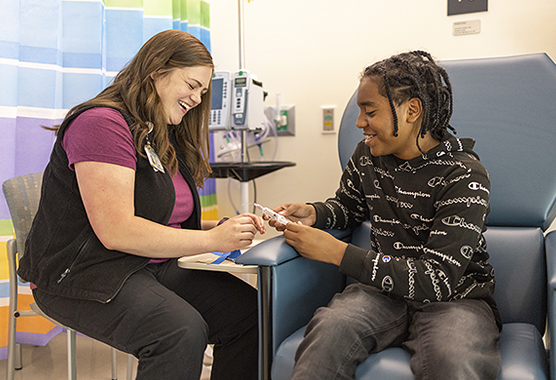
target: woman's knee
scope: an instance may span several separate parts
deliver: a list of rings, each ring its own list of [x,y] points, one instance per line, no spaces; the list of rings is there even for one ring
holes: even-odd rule
[[[157,339],[167,339],[171,341],[175,344],[179,344],[179,342],[184,342],[189,344],[196,343],[201,346],[206,346],[208,339],[208,327],[206,322],[203,318],[200,313],[189,305],[184,305],[187,307],[177,307],[173,310],[162,314],[159,319],[158,326],[158,335]]]

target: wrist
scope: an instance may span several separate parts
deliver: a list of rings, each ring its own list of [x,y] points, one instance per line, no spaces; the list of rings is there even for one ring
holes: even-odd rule
[[[340,244],[338,246],[335,257],[334,264],[340,267],[344,257],[348,244],[342,241],[339,241]]]
[[[307,203],[305,204],[309,207],[310,213],[309,211],[308,221],[310,222],[310,226],[314,226],[316,224],[317,220],[317,210],[315,206],[311,203]]]

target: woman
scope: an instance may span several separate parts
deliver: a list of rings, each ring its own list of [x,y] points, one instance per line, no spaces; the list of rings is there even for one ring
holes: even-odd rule
[[[201,373],[203,355],[207,342],[215,345],[212,379],[255,379],[257,375],[257,318],[255,289],[227,273],[180,269],[177,265],[177,257],[213,251],[228,251],[248,246],[257,232],[265,233],[262,219],[252,214],[241,214],[222,223],[200,221],[200,201],[195,187],[202,186],[210,171],[208,160],[208,121],[213,64],[211,56],[202,43],[188,33],[176,30],[167,30],[152,37],[106,89],[94,98],[73,108],[57,131],[57,138],[43,181],[40,206],[27,241],[25,254],[21,260],[19,275],[36,286],[33,293],[38,304],[45,313],[68,326],[139,358],[137,379],[198,379]]]

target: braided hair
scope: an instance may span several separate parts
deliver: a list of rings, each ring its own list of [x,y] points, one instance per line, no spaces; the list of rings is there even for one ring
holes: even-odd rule
[[[449,124],[453,111],[452,87],[446,71],[436,63],[429,53],[422,51],[412,51],[390,57],[367,67],[361,77],[368,77],[377,84],[381,95],[387,97],[391,108],[394,122],[394,136],[398,136],[398,120],[395,107],[412,98],[417,98],[421,100],[424,110],[422,123],[416,141],[418,149],[424,154],[419,145],[419,137],[423,138],[428,131],[436,140],[442,140],[448,128],[455,133],[455,129]]]

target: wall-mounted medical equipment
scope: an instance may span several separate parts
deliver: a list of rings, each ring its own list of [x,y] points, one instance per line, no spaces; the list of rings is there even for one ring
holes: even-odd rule
[[[211,111],[209,129],[211,131],[234,130],[244,130],[253,131],[263,129],[265,124],[264,105],[264,93],[261,82],[257,81],[254,75],[247,70],[243,69],[233,73],[227,72],[215,72],[212,81],[212,88]]]

